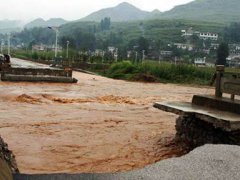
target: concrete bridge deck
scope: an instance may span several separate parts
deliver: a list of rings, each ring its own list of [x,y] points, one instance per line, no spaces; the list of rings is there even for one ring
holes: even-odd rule
[[[189,115],[187,116],[193,115],[197,118],[212,124],[216,128],[221,128],[222,130],[229,131],[235,131],[240,130],[240,118],[239,114],[240,108],[240,101],[238,100],[232,101],[226,98],[223,98],[219,99],[212,96],[199,96],[195,95],[193,98],[192,103],[188,102],[155,102],[154,107],[159,109],[165,111],[173,113],[180,115]]]

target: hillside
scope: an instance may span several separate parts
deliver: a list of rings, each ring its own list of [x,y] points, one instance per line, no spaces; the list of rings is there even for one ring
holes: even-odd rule
[[[98,29],[99,23],[97,22],[72,22],[61,26],[60,30],[62,35],[68,36],[72,36],[75,32],[79,31],[84,32],[94,33],[95,35],[97,39],[107,39],[110,37],[114,38],[117,37],[121,37],[123,43],[127,43],[132,40],[143,36],[148,39],[153,39],[157,41],[166,42],[181,42],[182,40],[181,34],[181,30],[191,27],[196,30],[206,32],[204,31],[209,31],[219,33],[221,33],[225,25],[220,23],[202,22],[198,22],[183,20],[162,20],[156,19],[154,20],[135,21],[129,22],[113,22],[111,25],[111,29],[107,31],[102,31]],[[111,45],[120,45],[113,42]],[[95,33],[94,29],[96,30]]]
[[[163,19],[179,19],[192,20],[199,21],[218,22],[222,22],[226,23],[233,22],[238,22],[240,18],[240,1],[238,0],[196,0],[194,1],[184,5],[177,6],[171,10],[163,13],[162,14],[158,16],[158,18]]]
[[[53,18],[46,21],[44,19],[40,18],[39,18],[37,19],[36,19],[25,25],[25,28],[29,28],[28,29],[36,27],[41,27],[56,26],[60,26],[66,23],[67,23],[67,21],[63,19],[59,18]]]
[[[146,11],[143,11],[130,4],[126,2],[123,2],[115,7],[103,9],[93,13],[84,18],[81,19],[81,21],[95,21],[99,22],[100,21],[104,18],[106,17],[110,17],[112,21],[118,22],[121,21],[131,21],[140,20],[144,19],[150,15],[151,15],[151,13]]]

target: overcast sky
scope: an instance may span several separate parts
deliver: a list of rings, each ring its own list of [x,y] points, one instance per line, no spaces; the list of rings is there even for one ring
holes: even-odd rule
[[[124,1],[124,0],[4,0],[0,0],[1,7],[0,16],[0,20],[7,19],[15,20],[15,19],[28,21],[40,17],[46,20],[50,18],[59,17],[63,18],[67,20],[76,20],[81,18],[95,11],[99,10],[103,8],[112,7]],[[194,0],[125,0],[125,1],[130,3],[139,8],[143,10],[151,11],[155,9],[159,9],[161,11],[165,11],[170,9],[177,5],[184,4]]]

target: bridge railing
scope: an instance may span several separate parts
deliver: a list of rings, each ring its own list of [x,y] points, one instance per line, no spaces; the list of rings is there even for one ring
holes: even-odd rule
[[[221,98],[223,94],[224,93],[231,94],[231,99],[233,100],[235,99],[235,95],[240,95],[240,74],[238,73],[234,73],[224,72],[224,66],[217,66],[216,69],[216,75],[215,73],[216,82],[215,95],[217,98]]]

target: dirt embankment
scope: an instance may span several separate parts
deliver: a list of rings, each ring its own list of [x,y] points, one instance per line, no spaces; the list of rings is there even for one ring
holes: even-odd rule
[[[73,73],[79,83],[71,85],[61,84],[35,83],[12,83],[0,82],[0,133],[14,153],[21,173],[43,173],[66,172],[70,173],[89,172],[116,172],[137,169],[164,159],[181,155],[186,153],[185,148],[174,141],[175,133],[175,122],[176,116],[156,109],[152,107],[153,103],[157,101],[190,101],[193,94],[204,94],[212,91],[211,89],[165,84],[136,83],[123,81],[113,80],[107,78],[81,73]]]

